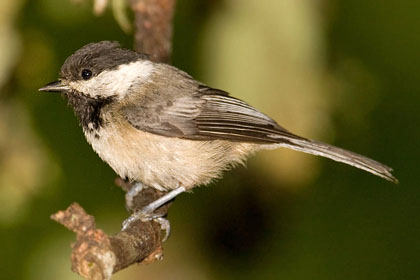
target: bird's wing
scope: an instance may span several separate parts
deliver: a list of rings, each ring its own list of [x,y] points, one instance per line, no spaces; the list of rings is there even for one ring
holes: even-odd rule
[[[285,141],[291,137],[298,139],[304,139],[289,132],[280,126],[273,120],[241,100],[229,96],[226,92],[204,86],[199,86],[194,94],[184,95],[168,101],[168,97],[160,102],[155,99],[148,102],[144,100],[138,104],[134,104],[128,105],[122,108],[123,115],[131,125],[140,130],[160,135],[195,140],[214,140],[218,139],[256,143],[278,143],[282,141],[282,135]]]

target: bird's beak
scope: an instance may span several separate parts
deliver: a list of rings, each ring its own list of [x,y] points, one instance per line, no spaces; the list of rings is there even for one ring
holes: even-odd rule
[[[56,81],[49,83],[43,87],[39,89],[39,91],[50,92],[64,92],[69,90],[69,87],[65,85],[62,84],[61,81]]]

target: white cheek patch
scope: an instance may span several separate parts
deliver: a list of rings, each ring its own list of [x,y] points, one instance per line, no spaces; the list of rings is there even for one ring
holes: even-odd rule
[[[125,97],[130,86],[133,84],[145,81],[153,72],[154,66],[150,61],[137,61],[132,63],[119,66],[117,69],[104,71],[98,75],[89,80],[83,80],[69,83],[70,87],[89,96],[94,97],[100,96],[102,97],[117,96],[121,99]]]

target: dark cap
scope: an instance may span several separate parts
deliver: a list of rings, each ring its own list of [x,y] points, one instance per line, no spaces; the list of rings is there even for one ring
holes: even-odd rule
[[[91,70],[93,77],[104,71],[114,69],[123,64],[127,64],[142,59],[149,59],[149,55],[138,53],[134,51],[122,48],[118,42],[104,41],[100,42],[87,44],[68,57],[62,66],[60,75],[62,79],[75,81],[83,79],[81,74],[84,69]]]

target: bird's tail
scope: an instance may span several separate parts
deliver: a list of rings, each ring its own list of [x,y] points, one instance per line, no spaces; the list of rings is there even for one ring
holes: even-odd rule
[[[398,180],[390,173],[394,170],[386,165],[376,161],[353,152],[348,151],[328,144],[303,138],[288,138],[287,140],[282,137],[285,141],[274,145],[288,148],[306,153],[324,157],[331,159],[335,161],[344,163],[366,171],[392,182],[398,183]]]

